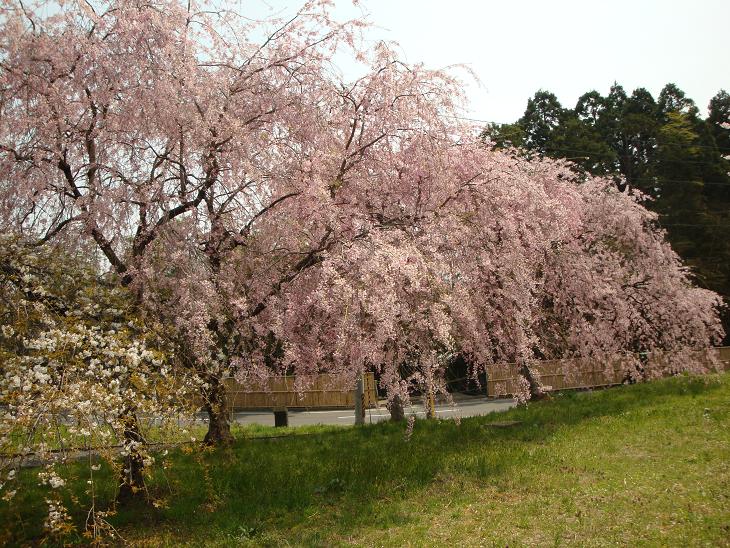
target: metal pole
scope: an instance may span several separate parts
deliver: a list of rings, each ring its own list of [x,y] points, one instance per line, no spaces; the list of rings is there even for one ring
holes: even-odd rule
[[[356,380],[355,393],[355,425],[363,425],[365,420],[364,397],[364,393],[363,378],[362,374],[359,374]]]

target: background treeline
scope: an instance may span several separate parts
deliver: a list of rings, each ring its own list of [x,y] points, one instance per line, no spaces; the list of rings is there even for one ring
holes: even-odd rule
[[[553,93],[541,89],[529,100],[524,115],[513,124],[491,124],[483,132],[497,148],[519,147],[528,155],[536,154],[569,159],[581,170],[591,174],[615,176],[620,189],[627,184],[650,197],[645,205],[659,215],[660,225],[665,228],[672,246],[691,269],[698,285],[719,292],[728,303],[730,294],[730,130],[727,126],[730,119],[730,95],[722,89],[710,100],[707,118],[702,118],[695,102],[671,82],[663,88],[656,99],[644,88],[635,89],[630,95],[618,84],[613,85],[606,96],[592,90],[579,98],[574,108],[564,108]],[[730,315],[726,309],[723,321],[726,331],[730,331]]]

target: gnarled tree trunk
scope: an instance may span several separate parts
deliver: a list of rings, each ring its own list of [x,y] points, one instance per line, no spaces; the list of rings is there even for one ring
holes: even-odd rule
[[[521,365],[520,371],[521,375],[529,382],[530,400],[539,400],[547,398],[548,396],[547,392],[543,390],[542,385],[538,377],[529,365],[525,362]]]
[[[209,421],[208,430],[204,439],[205,444],[211,446],[224,446],[233,443],[233,437],[231,433],[229,411],[226,390],[225,386],[217,376],[211,376],[207,378],[208,386],[204,392],[204,408],[208,415]]]
[[[396,422],[405,420],[405,414],[404,409],[403,402],[400,395],[396,394],[390,401],[388,407],[390,412],[391,418],[390,420]]]
[[[123,423],[125,444],[129,452],[124,459],[117,501],[123,503],[133,499],[143,497],[145,493],[144,474],[144,458],[138,447],[146,443],[140,431],[139,424],[136,414],[132,410],[128,410],[120,417]]]

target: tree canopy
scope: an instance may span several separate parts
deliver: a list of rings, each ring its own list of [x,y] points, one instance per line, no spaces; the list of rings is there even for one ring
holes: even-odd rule
[[[666,230],[669,242],[691,269],[695,283],[720,293],[726,300],[730,295],[730,282],[728,237],[730,202],[730,164],[727,157],[730,150],[728,122],[730,115],[730,99],[723,89],[710,100],[707,119],[702,119],[695,104],[677,85],[669,83],[663,88],[656,101],[646,89],[638,88],[629,95],[616,83],[605,97],[595,90],[582,95],[573,109],[564,109],[553,95],[541,89],[528,102],[525,115],[514,124],[488,127],[484,132],[496,147],[519,146],[528,154],[570,159],[585,173],[613,177],[619,189],[629,187],[640,191],[646,196],[645,207],[659,214],[659,225]],[[555,112],[561,112],[560,122],[540,139],[522,137],[536,131],[533,119],[554,118]],[[521,136],[513,140],[505,139],[506,134]],[[725,326],[730,321],[725,312]],[[553,97],[547,104],[544,97]]]
[[[209,419],[208,444],[230,442],[224,378],[235,376],[242,384],[271,374],[294,373],[301,388],[318,372],[334,372],[350,381],[373,369],[391,400],[408,401],[409,387],[445,392],[444,368],[456,353],[468,361],[474,376],[496,361],[518,362],[524,377],[517,398],[522,402],[544,390],[533,370],[534,360],[547,357],[590,357],[619,362],[627,381],[707,367],[693,353],[721,340],[717,294],[695,286],[658,226],[665,219],[646,210],[635,193],[618,191],[611,175],[622,172],[628,185],[652,191],[667,217],[704,200],[700,167],[711,131],[703,132],[695,111],[675,90],[667,90],[659,108],[644,89],[628,97],[618,85],[605,100],[594,94],[582,99],[579,114],[562,108],[553,94],[541,91],[502,142],[520,143],[528,154],[491,149],[479,138],[479,128],[461,119],[461,83],[448,73],[404,63],[386,43],[366,50],[356,39],[360,21],[338,23],[331,18],[328,1],[310,1],[292,20],[255,22],[231,11],[217,11],[174,0],[146,2],[69,3],[50,15],[10,2],[0,34],[0,227],[23,245],[9,248],[18,255],[54,246],[96,265],[103,260],[108,291],[97,298],[107,347],[139,349],[140,358],[127,357],[119,380],[135,397],[117,411],[127,455],[122,486],[141,491],[145,461],[137,418],[149,400],[142,378],[169,372],[140,346],[146,335],[132,324],[108,329],[106,322],[120,323],[110,296],[122,291],[131,312],[163,326],[178,368],[172,378],[196,390]],[[115,394],[106,366],[100,367],[93,353],[71,359],[80,377],[104,394]],[[345,48],[369,67],[365,75],[350,83],[333,76],[333,54]],[[76,289],[60,295],[72,330],[86,329],[87,302]],[[672,351],[666,365],[649,371],[638,353]],[[668,182],[668,176],[698,180],[699,192],[684,186],[681,197]],[[7,296],[8,311],[29,299],[21,276],[20,288]],[[40,344],[30,356],[51,364],[55,346]],[[583,161],[584,174],[560,157],[574,146]],[[36,337],[67,336],[47,322],[39,321]],[[43,370],[44,390],[60,390],[63,380]],[[4,376],[4,396],[17,388],[14,374]],[[688,171],[659,170],[654,157]],[[591,159],[580,140],[595,140]],[[11,277],[19,257],[7,258]],[[93,333],[79,345],[95,344]],[[93,285],[90,274],[76,281]]]

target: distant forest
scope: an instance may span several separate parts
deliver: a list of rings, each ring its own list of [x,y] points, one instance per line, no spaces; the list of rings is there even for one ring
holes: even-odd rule
[[[626,185],[639,190],[650,198],[645,205],[659,215],[659,223],[666,231],[671,245],[691,269],[698,285],[717,292],[730,303],[730,138],[730,95],[722,89],[710,100],[707,118],[702,118],[694,101],[672,83],[665,86],[656,99],[645,88],[637,88],[629,96],[621,85],[614,84],[605,97],[596,91],[587,92],[579,98],[574,108],[564,108],[553,93],[541,89],[529,100],[523,116],[513,124],[491,124],[484,130],[484,137],[490,139],[495,148],[520,147],[521,154],[570,159],[584,173],[614,177],[620,189]],[[730,315],[726,309],[722,314],[726,332],[730,332]]]

